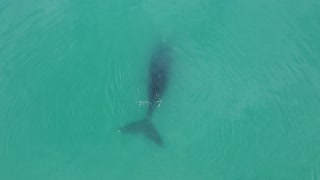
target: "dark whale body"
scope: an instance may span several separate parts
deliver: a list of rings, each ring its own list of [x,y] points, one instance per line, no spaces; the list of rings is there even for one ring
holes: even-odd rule
[[[168,84],[168,79],[170,68],[170,64],[172,59],[171,54],[171,49],[167,45],[163,43],[159,43],[154,50],[153,55],[152,53],[149,71],[148,90],[148,100],[150,104],[145,118],[142,120],[127,124],[119,129],[120,132],[127,133],[141,133],[158,145],[163,147],[163,142],[156,128],[152,123],[151,118],[153,113],[155,109],[159,106],[161,98]]]

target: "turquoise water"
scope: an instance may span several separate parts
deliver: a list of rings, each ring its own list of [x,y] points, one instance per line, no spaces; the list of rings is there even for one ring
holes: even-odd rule
[[[0,8],[0,180],[70,180],[105,179],[142,180],[251,179],[320,179],[320,0],[301,1],[297,0],[264,1],[246,0],[161,0],[91,0],[85,1],[63,0],[1,0]],[[153,45],[161,38],[170,41],[175,56],[168,89],[153,117],[154,123],[163,139],[164,147],[159,147],[142,136],[117,133],[119,127],[142,118],[148,109],[147,92],[148,67]]]

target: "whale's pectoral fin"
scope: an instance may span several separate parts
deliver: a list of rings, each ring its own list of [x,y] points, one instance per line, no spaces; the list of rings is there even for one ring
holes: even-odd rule
[[[120,128],[119,131],[125,133],[143,133],[145,136],[146,137],[154,142],[158,145],[163,146],[163,142],[157,130],[154,126],[151,121],[147,120],[142,120],[140,121],[134,122],[126,125]]]

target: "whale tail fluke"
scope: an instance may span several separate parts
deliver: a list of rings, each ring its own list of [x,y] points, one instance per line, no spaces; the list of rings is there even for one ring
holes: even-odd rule
[[[119,129],[120,132],[125,133],[130,133],[134,134],[141,133],[146,137],[151,140],[155,143],[160,146],[163,146],[163,142],[157,130],[150,120],[146,119],[144,119],[142,120],[130,123],[120,128]]]

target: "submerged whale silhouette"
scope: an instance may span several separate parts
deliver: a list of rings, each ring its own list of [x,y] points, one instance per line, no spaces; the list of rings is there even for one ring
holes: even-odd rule
[[[167,44],[160,42],[156,47],[151,57],[150,62],[149,72],[148,89],[148,100],[150,104],[145,118],[139,121],[134,122],[126,125],[120,128],[119,127],[119,131],[125,133],[142,133],[146,137],[151,140],[159,146],[163,146],[163,141],[157,130],[151,121],[152,115],[155,109],[159,106],[161,98],[167,86],[168,82],[168,78],[170,69],[170,65],[172,58],[171,54],[171,50]]]

